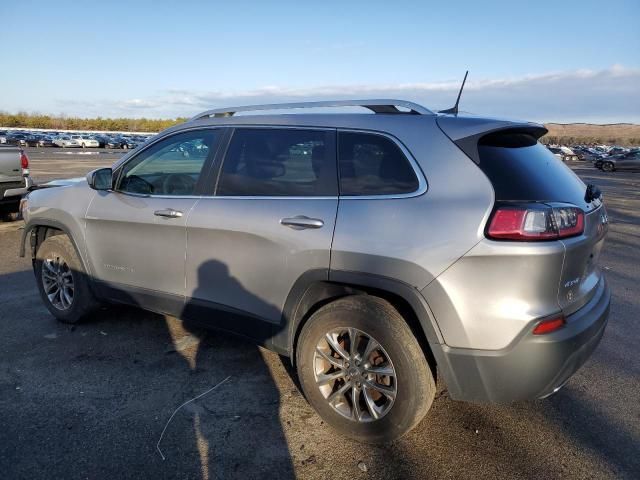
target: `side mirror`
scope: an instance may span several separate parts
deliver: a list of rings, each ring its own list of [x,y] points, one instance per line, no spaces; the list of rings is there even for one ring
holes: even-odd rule
[[[92,171],[87,174],[86,178],[89,185],[92,189],[97,190],[112,190],[113,173],[111,168],[101,168]]]

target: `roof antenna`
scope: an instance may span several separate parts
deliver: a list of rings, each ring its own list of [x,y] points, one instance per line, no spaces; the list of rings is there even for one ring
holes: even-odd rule
[[[465,85],[465,84],[469,71],[467,70],[466,72],[456,100],[455,105],[451,108],[443,110],[441,110],[437,113],[449,114],[452,114],[457,116],[459,110],[458,109],[460,98]]]

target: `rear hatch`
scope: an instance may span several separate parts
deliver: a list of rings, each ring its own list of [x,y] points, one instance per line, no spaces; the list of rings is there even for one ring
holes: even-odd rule
[[[536,140],[547,131],[543,127],[532,124],[521,124],[498,129],[487,133],[476,132],[464,138],[453,139],[478,165],[492,183],[495,193],[496,208],[503,206],[529,204],[543,208],[550,207],[554,208],[577,207],[584,213],[584,230],[567,238],[539,240],[560,242],[566,247],[560,281],[558,287],[558,302],[565,315],[571,314],[588,302],[595,293],[602,274],[597,264],[608,227],[606,210],[598,194],[587,194],[587,185],[568,167],[544,146]]]

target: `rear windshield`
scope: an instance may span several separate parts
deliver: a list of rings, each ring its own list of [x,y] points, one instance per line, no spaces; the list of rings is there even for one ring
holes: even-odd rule
[[[480,167],[493,184],[497,201],[511,201],[568,202],[586,210],[589,206],[585,201],[586,186],[573,171],[531,135],[522,133],[504,133],[500,132],[482,137],[478,144]]]

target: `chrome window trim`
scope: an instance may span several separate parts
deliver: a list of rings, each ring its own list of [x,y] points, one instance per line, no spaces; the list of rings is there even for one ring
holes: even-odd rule
[[[212,197],[192,195],[179,195],[181,196],[175,195],[149,195],[141,194],[130,192],[126,192],[115,190],[108,190],[109,192],[118,194],[140,198],[148,198],[171,199],[193,199],[212,198]]]
[[[224,128],[241,129],[286,129],[309,130],[336,131],[337,135],[341,132],[379,135],[387,138],[398,146],[409,162],[418,180],[418,187],[415,191],[401,194],[357,195],[317,196],[230,196],[213,195],[189,196],[146,195],[112,190],[117,193],[145,198],[159,198],[174,199],[178,198],[189,199],[202,199],[219,198],[239,200],[245,199],[250,200],[280,200],[284,199],[297,200],[373,200],[414,198],[425,194],[428,190],[428,183],[423,172],[415,158],[405,145],[394,136],[386,132],[375,130],[343,128],[288,125],[284,126],[272,125],[232,125],[197,126],[181,129],[153,140],[140,151],[126,159],[127,162],[157,142],[172,135],[193,130],[216,129]],[[339,171],[339,161],[337,167]]]
[[[203,196],[199,198],[206,199],[220,199],[243,200],[336,200],[341,197],[335,196],[288,196],[282,195],[284,196]]]
[[[324,127],[285,125],[287,126],[269,125],[228,125],[226,126],[235,129],[248,128],[295,129],[322,130],[329,131],[334,129],[339,136],[339,132],[360,133],[379,135],[387,138],[398,146],[409,162],[418,180],[418,187],[415,191],[401,194],[357,195],[317,196],[215,196],[204,196],[201,198],[249,199],[254,200],[262,199],[267,200],[281,199],[302,200],[306,199],[327,200],[331,199],[360,200],[399,199],[411,198],[420,196],[424,194],[428,191],[428,183],[419,165],[407,147],[399,140],[389,133],[376,130]],[[339,171],[339,162],[337,166]]]

